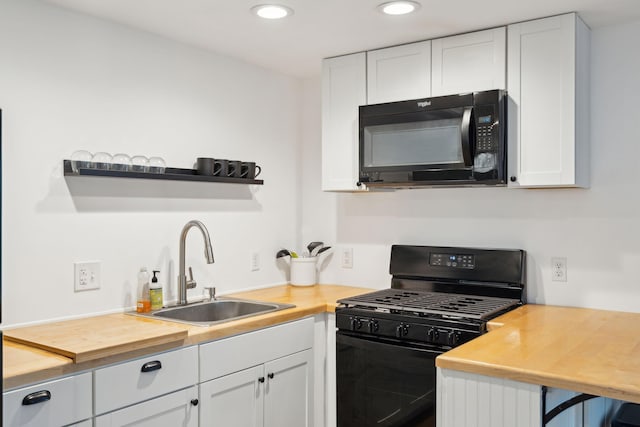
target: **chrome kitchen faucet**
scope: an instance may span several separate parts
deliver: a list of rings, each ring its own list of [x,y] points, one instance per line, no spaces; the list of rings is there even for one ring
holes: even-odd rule
[[[189,270],[190,277],[187,281],[185,270],[185,255],[186,237],[189,230],[193,227],[199,228],[204,238],[205,252],[205,257],[208,264],[214,263],[213,253],[209,234],[207,229],[202,222],[195,220],[191,220],[183,228],[180,236],[179,257],[178,296],[179,299],[178,304],[183,305],[187,303],[187,289],[195,288],[197,284],[193,277],[191,266]]]

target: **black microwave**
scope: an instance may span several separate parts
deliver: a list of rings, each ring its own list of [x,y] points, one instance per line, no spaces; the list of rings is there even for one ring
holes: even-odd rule
[[[464,94],[359,106],[359,183],[371,187],[393,187],[506,185],[506,93],[502,89]]]

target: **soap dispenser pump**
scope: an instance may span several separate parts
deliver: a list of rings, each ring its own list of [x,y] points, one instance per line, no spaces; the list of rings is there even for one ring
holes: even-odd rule
[[[158,283],[158,278],[155,276],[161,271],[157,270],[153,270],[153,275],[149,289],[150,298],[151,302],[151,310],[157,310],[163,308],[163,290],[162,285]]]

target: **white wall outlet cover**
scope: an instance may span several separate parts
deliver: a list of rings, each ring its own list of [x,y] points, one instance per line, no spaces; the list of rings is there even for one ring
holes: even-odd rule
[[[251,254],[250,266],[250,270],[252,271],[256,271],[260,270],[260,254],[257,252],[255,252]]]
[[[567,282],[567,258],[563,257],[553,257],[551,260],[552,281]]]
[[[341,253],[341,264],[342,268],[347,268],[349,269],[353,268],[353,249],[351,248],[342,248]]]
[[[74,291],[76,292],[90,290],[99,289],[101,285],[101,261],[89,261],[87,262],[78,262],[74,263]]]

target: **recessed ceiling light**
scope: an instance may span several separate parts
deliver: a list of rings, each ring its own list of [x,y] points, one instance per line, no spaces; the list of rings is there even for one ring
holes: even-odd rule
[[[385,3],[379,5],[378,8],[383,13],[391,15],[402,15],[414,12],[420,8],[420,4],[416,2],[412,1],[393,1]]]
[[[262,5],[258,5],[251,8],[252,12],[258,16],[262,18],[269,19],[280,19],[293,14],[293,10],[290,8],[285,6],[273,4],[264,4]]]

